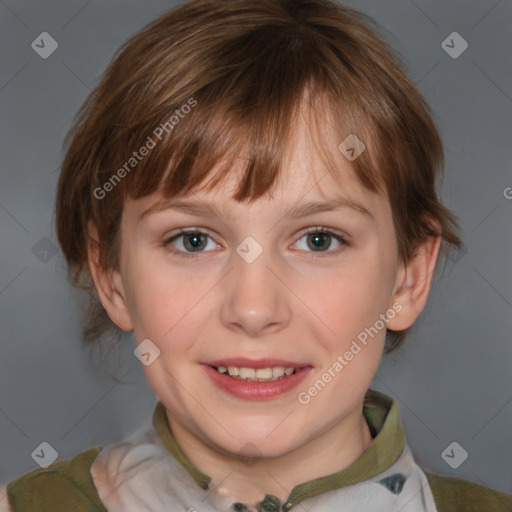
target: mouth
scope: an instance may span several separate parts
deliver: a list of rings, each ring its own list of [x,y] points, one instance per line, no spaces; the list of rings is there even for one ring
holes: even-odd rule
[[[290,392],[300,384],[310,373],[313,369],[312,365],[283,360],[269,359],[256,361],[238,358],[236,359],[226,359],[219,361],[213,361],[201,364],[213,384],[222,391],[243,400],[270,400]]]
[[[282,379],[295,374],[301,368],[277,366],[257,368],[233,366],[225,366],[221,365],[215,366],[210,366],[219,373],[236,380],[241,380],[253,382],[270,382]]]
[[[312,368],[311,364],[295,361],[272,358],[262,358],[257,360],[241,357],[235,358],[227,358],[220,360],[210,361],[202,363],[209,366],[222,375],[237,380],[242,380],[252,382],[270,382],[283,379],[290,376],[294,375],[304,368]]]

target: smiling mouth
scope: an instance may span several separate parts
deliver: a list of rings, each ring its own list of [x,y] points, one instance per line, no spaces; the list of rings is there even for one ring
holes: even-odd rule
[[[210,366],[219,373],[228,377],[238,380],[257,382],[269,382],[283,379],[296,373],[299,368],[289,367],[274,367],[260,368],[256,369],[247,367],[227,366]]]

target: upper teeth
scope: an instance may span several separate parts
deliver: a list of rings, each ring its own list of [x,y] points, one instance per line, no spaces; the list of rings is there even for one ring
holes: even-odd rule
[[[227,373],[232,377],[242,380],[257,381],[257,380],[264,381],[272,381],[282,377],[285,375],[288,376],[292,374],[295,368],[291,367],[271,367],[254,369],[254,368],[230,366],[228,367],[222,366],[218,366],[217,369],[220,373]]]

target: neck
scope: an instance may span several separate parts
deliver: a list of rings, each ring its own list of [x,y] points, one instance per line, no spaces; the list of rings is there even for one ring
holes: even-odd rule
[[[296,485],[346,469],[362,455],[372,442],[370,431],[360,409],[353,411],[339,423],[292,451],[277,457],[266,457],[248,461],[214,447],[188,430],[179,422],[167,413],[170,428],[176,440],[191,461],[204,473],[211,477],[211,486],[221,496],[232,496],[234,501],[239,501],[248,504],[254,504],[262,500],[265,494],[274,494],[283,504]]]

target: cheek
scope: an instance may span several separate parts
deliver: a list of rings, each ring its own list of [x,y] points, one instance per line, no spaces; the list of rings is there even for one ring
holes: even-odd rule
[[[149,338],[162,350],[170,352],[179,352],[185,348],[186,341],[191,336],[186,333],[193,331],[197,323],[190,320],[198,308],[194,306],[205,292],[201,292],[203,286],[193,286],[187,285],[188,280],[170,267],[156,264],[150,265],[133,265],[130,274],[130,294],[129,307],[137,340]],[[172,339],[173,343],[166,343]]]
[[[386,311],[390,295],[389,272],[386,268],[386,263],[372,256],[368,257],[359,254],[351,259],[348,263],[321,276],[317,274],[314,285],[311,281],[308,288],[302,288],[302,294],[305,303],[311,311],[316,313],[330,339],[338,345],[348,343],[364,329],[373,325],[380,315]]]
[[[215,316],[220,301],[226,299],[219,290],[219,274],[212,268],[205,267],[184,271],[183,267],[173,264],[165,258],[145,258],[132,258],[130,275],[131,289],[130,312],[134,328],[135,337],[138,342],[148,338],[159,348],[163,357],[161,362],[173,366],[173,372],[179,372],[184,362],[194,362],[200,357],[203,346],[198,340],[205,339],[204,332],[210,322],[220,328]]]
[[[335,401],[348,402],[355,397],[361,397],[369,387],[379,367],[385,343],[386,325],[379,317],[387,311],[387,284],[380,281],[382,273],[378,265],[371,267],[368,261],[364,264],[351,267],[350,272],[339,273],[331,282],[336,282],[336,286],[331,286],[323,293],[316,293],[311,309],[316,312],[321,321],[315,320],[311,329],[314,333],[315,337],[322,345],[324,355],[321,359],[321,366],[317,372],[316,379],[326,378],[330,382],[326,387],[326,391],[319,400],[317,404],[331,404]]]

